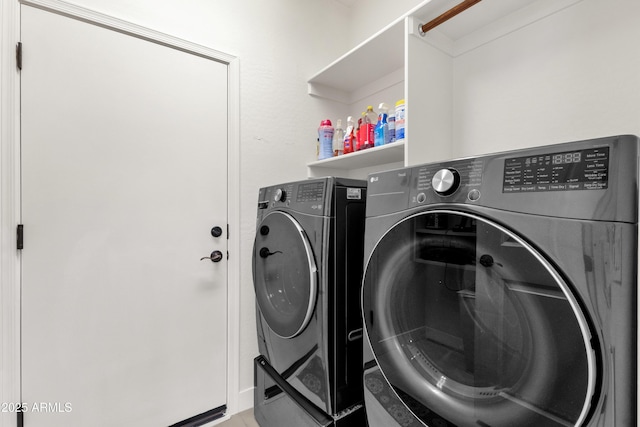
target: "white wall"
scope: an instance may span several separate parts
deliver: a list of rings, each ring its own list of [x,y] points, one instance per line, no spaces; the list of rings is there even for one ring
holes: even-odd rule
[[[455,157],[625,133],[640,134],[640,27],[637,23],[640,12],[640,3],[636,0],[585,0],[544,20],[536,22],[492,43],[483,46],[454,60],[454,114],[453,145]]]

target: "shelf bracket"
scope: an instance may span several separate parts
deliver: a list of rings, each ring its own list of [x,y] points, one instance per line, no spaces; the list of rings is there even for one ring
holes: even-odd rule
[[[464,1],[453,7],[427,23],[420,26],[420,35],[424,36],[427,32],[440,25],[459,14],[463,12],[472,6],[480,2],[482,0],[464,0]]]

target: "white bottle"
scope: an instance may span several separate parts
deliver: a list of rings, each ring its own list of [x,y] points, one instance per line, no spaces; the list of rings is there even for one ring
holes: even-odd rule
[[[356,136],[357,132],[355,128],[355,123],[352,116],[348,116],[347,121],[347,127],[344,138],[343,143],[343,153],[346,154],[354,152],[356,150],[357,138]]]
[[[342,128],[342,123],[341,119],[338,119],[334,132],[332,144],[333,146],[333,157],[338,156],[343,154],[344,150],[344,131]]]

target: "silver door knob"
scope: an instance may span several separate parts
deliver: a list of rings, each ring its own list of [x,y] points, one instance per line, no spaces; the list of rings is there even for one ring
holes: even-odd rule
[[[217,250],[216,250],[212,252],[209,257],[204,257],[199,260],[206,260],[206,259],[210,260],[215,263],[220,262],[224,257],[223,253],[221,251]]]

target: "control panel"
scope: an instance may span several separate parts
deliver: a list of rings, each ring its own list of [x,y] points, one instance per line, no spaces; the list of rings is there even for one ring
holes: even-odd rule
[[[453,202],[476,201],[480,196],[480,189],[482,182],[484,163],[483,159],[466,159],[451,162],[428,164],[412,168],[413,184],[410,193],[409,204],[421,204],[431,202]]]
[[[470,209],[474,206],[501,209],[517,212],[575,218],[594,218],[633,221],[637,216],[637,167],[640,139],[632,135],[621,135],[590,140],[536,147],[475,157],[420,165],[370,174],[368,179],[367,216],[376,216],[416,208],[445,205],[464,204]]]
[[[327,179],[313,180],[281,184],[274,186],[261,188],[259,193],[258,206],[259,211],[285,207],[296,211],[322,215],[327,207],[325,202],[327,187]]]
[[[581,150],[557,152],[540,155],[515,157],[505,159],[503,182],[503,193],[524,192],[559,191],[584,190],[599,190],[608,188],[609,172],[609,147],[599,147]]]
[[[300,203],[303,202],[316,202],[324,200],[324,193],[325,181],[316,181],[312,182],[300,184],[298,186],[296,197],[296,202]]]

